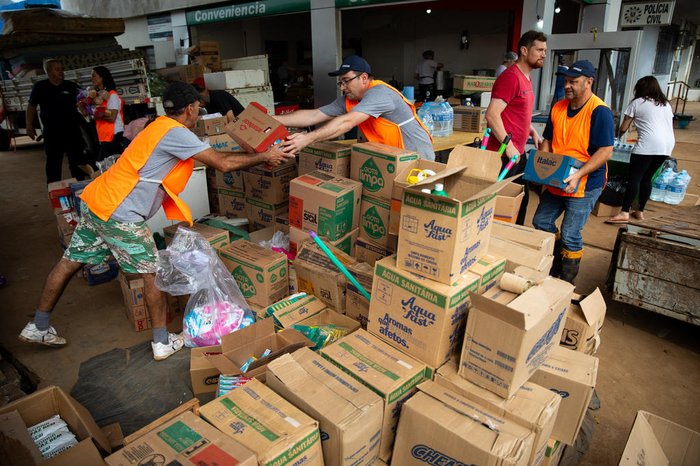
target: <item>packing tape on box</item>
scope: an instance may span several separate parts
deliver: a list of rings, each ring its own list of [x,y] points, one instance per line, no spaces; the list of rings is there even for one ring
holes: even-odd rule
[[[503,274],[500,284],[501,289],[515,293],[520,294],[524,293],[528,289],[533,286],[533,282],[525,278],[518,275],[511,273],[507,272]]]

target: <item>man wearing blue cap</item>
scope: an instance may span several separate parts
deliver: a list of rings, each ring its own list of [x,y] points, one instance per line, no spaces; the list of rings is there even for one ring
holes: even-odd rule
[[[418,152],[424,159],[435,160],[430,134],[417,117],[415,108],[399,91],[382,81],[373,79],[370,66],[362,57],[351,56],[344,59],[338,70],[330,72],[329,76],[338,77],[338,85],[343,94],[332,103],[314,110],[301,110],[288,114],[274,116],[279,121],[287,127],[304,127],[325,124],[311,132],[293,134],[281,144],[282,150],[289,153],[297,153],[305,147],[315,142],[334,139],[355,127],[359,127],[358,142],[371,141]]]
[[[592,93],[592,84],[596,74],[593,65],[587,60],[579,60],[567,69],[558,72],[565,80],[564,89],[565,97],[553,106],[543,134],[542,150],[571,156],[584,163],[580,169],[562,181],[568,185],[563,189],[547,186],[540,197],[540,202],[533,219],[533,225],[537,229],[557,234],[553,267],[550,274],[573,284],[578,273],[583,250],[582,231],[591,212],[606,183],[607,173],[607,161],[612,155],[615,128],[612,111],[602,100]],[[564,216],[559,233],[555,223],[563,212]]]

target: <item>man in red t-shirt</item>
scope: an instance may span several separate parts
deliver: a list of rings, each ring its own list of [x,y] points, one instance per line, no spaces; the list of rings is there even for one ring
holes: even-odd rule
[[[494,84],[491,101],[487,109],[486,118],[492,132],[487,149],[497,151],[507,134],[511,133],[512,137],[502,156],[502,169],[513,156],[518,156],[518,160],[507,174],[508,177],[523,173],[526,165],[524,150],[528,137],[532,136],[535,146],[539,147],[540,138],[531,123],[532,113],[534,106],[534,94],[530,78],[531,70],[542,68],[546,54],[546,37],[542,32],[530,30],[519,39],[518,49],[519,55],[518,60],[498,77]],[[525,194],[516,221],[520,225],[524,224],[529,196],[527,185],[519,178],[516,182],[525,185]]]

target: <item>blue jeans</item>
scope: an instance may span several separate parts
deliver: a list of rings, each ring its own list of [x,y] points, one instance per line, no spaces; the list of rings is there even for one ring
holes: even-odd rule
[[[582,231],[589,216],[602,191],[602,187],[585,192],[584,197],[578,198],[554,195],[546,189],[541,196],[538,207],[533,219],[533,225],[536,229],[552,233],[557,233],[556,221],[563,212],[564,216],[561,225],[561,240],[563,249],[572,252],[577,252],[583,249]]]

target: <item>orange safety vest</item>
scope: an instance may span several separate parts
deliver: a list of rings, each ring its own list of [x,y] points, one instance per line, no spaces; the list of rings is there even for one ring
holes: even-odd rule
[[[112,122],[102,119],[96,119],[95,121],[99,142],[111,142],[114,137],[114,129],[116,120]],[[117,118],[121,119],[123,126],[123,101],[116,91],[112,90],[109,91],[109,95],[116,95],[120,101],[120,107],[117,116]],[[106,100],[97,108],[101,108],[106,111],[108,100]]]
[[[129,145],[113,166],[86,186],[80,197],[94,214],[103,221],[107,221],[140,180],[139,172],[147,162],[151,154],[160,141],[171,128],[186,127],[168,116],[161,116],[145,128]],[[155,181],[160,183],[167,195],[163,202],[163,207],[167,218],[171,220],[188,221],[191,227],[193,222],[191,212],[187,204],[178,197],[185,187],[192,173],[194,165],[194,159],[190,157],[186,160],[180,160],[163,180],[143,180],[148,182]]]
[[[588,153],[588,148],[590,141],[591,118],[595,107],[607,105],[600,98],[593,94],[588,100],[582,109],[572,118],[567,117],[567,109],[570,102],[566,99],[559,100],[551,109],[552,133],[551,150],[555,153],[571,156],[582,162],[587,163],[591,157]],[[584,197],[588,174],[580,179],[577,189],[574,193],[568,193],[558,188],[547,186],[548,190],[555,195],[580,198]],[[607,178],[607,165],[606,167],[606,180]]]
[[[358,126],[368,141],[372,142],[376,142],[403,149],[405,148],[401,131],[401,126],[415,119],[426,132],[432,143],[432,137],[427,129],[417,116],[415,106],[410,102],[396,89],[381,80],[372,80],[369,85],[370,88],[379,85],[385,86],[398,94],[410,108],[413,114],[413,118],[401,123],[394,123],[382,117],[375,118],[371,116]],[[349,112],[361,101],[352,100],[346,98],[346,111]]]

